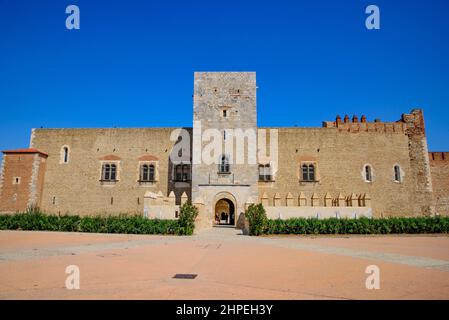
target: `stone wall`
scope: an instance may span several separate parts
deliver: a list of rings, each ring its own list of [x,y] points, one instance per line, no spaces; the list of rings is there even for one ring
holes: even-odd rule
[[[350,219],[364,217],[372,218],[372,209],[368,207],[341,207],[343,208],[335,207],[337,208],[329,207],[290,207],[285,206],[281,207],[265,207],[268,219],[278,219],[285,220],[291,218],[316,218],[320,219],[333,218],[348,218]]]
[[[400,121],[393,123],[383,123],[379,120],[369,124],[364,116],[361,124],[355,116],[351,122],[346,116],[343,122],[337,117],[336,122],[323,122],[323,128],[260,128],[278,131],[278,150],[279,156],[278,171],[273,174],[273,182],[259,182],[259,200],[265,199],[267,205],[274,206],[276,199],[285,206],[288,195],[297,206],[301,193],[305,199],[306,206],[311,206],[312,196],[315,194],[317,205],[324,205],[324,196],[330,197],[334,203],[339,196],[347,199],[354,194],[357,198],[367,193],[370,197],[374,216],[414,216],[429,213],[433,204],[430,173],[428,165],[426,140],[422,125],[423,120],[421,111],[417,110],[410,115],[404,115]],[[316,182],[300,182],[300,168],[302,163],[314,163],[316,167]],[[364,167],[367,163],[372,169],[372,183],[364,180]],[[400,165],[401,181],[394,181],[394,165]]]
[[[192,197],[194,201],[204,203],[204,216],[200,219],[213,221],[215,213],[215,204],[221,197],[231,200],[234,204],[237,224],[239,224],[239,216],[244,212],[245,204],[249,198],[258,198],[257,184],[258,178],[258,168],[256,156],[257,126],[256,97],[256,74],[252,72],[196,72],[194,78],[193,144]],[[216,138],[220,143],[222,150],[218,152],[212,151],[214,162],[208,164],[203,157],[203,151]],[[229,174],[218,173],[219,157],[224,154],[228,157],[231,169]],[[243,150],[237,150],[236,134],[249,134],[242,141]],[[208,129],[213,129],[216,136],[210,137],[206,136]],[[251,163],[250,155],[254,155],[254,163]],[[242,162],[237,158],[242,155]]]
[[[440,215],[449,215],[449,152],[431,152],[429,153],[431,176],[432,174],[432,182],[435,201],[436,213]]]
[[[137,128],[131,129],[122,128],[118,129],[34,129],[31,146],[49,154],[42,198],[42,208],[51,213],[88,215],[93,214],[114,214],[125,213],[142,215],[144,207],[144,196],[147,191],[161,192],[167,197],[173,190],[178,204],[181,200],[181,196],[185,191],[190,199],[190,182],[173,182],[173,167],[169,158],[174,142],[170,138],[174,128]],[[148,156],[156,162],[157,180],[151,183],[139,183],[139,162],[142,157],[147,160]],[[101,183],[101,168],[102,162],[109,159],[118,162],[118,181],[114,183]],[[69,162],[64,164],[61,160],[61,149],[64,145],[69,147]]]

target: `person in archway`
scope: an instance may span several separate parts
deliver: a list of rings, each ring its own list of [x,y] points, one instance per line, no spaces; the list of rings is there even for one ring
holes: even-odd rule
[[[226,224],[228,219],[227,213],[223,212],[221,214],[221,223],[222,223]]]

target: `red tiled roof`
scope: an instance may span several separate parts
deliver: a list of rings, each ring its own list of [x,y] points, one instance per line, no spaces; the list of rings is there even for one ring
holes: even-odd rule
[[[3,150],[2,152],[5,154],[31,154],[38,153],[47,157],[48,157],[48,154],[40,151],[34,148],[20,148],[22,149],[8,150]]]

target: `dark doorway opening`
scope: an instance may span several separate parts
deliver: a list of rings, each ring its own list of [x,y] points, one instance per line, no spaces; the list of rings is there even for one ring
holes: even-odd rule
[[[234,204],[231,200],[227,199],[222,199],[218,200],[215,206],[215,224],[218,225],[235,225],[235,211]]]

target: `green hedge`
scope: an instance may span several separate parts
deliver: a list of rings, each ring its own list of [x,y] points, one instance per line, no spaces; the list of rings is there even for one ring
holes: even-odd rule
[[[310,219],[300,218],[294,218],[286,220],[268,220],[263,227],[263,234],[408,234],[431,233],[449,233],[449,217],[411,217],[409,218],[376,218],[340,219],[334,218],[324,219],[308,218]]]
[[[88,216],[66,215],[62,216],[48,215],[41,212],[35,208],[30,208],[27,212],[10,215],[0,215],[0,230],[23,230],[46,231],[59,231],[80,232],[103,233],[142,234],[190,235],[194,232],[194,223],[197,213],[196,207],[186,203],[181,207],[179,220],[150,219],[140,216],[128,216],[124,215],[116,216]]]

